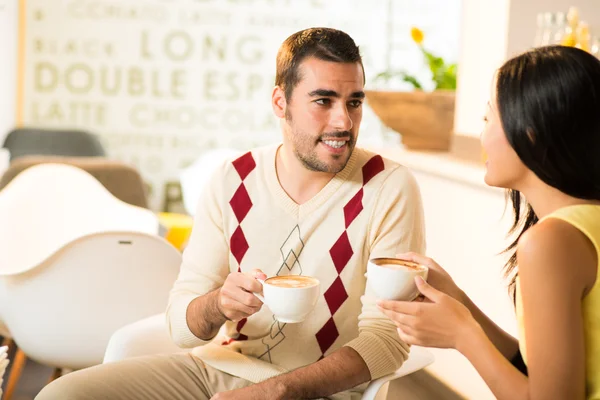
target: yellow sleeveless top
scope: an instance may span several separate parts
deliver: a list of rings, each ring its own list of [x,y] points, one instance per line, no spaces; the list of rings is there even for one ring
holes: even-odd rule
[[[597,278],[595,283],[591,290],[583,300],[583,316],[585,340],[586,376],[586,397],[590,400],[600,400],[600,279]],[[600,206],[594,205],[576,205],[562,208],[544,217],[541,221],[550,218],[557,218],[569,223],[584,233],[595,246],[600,264]],[[519,345],[524,360],[526,363],[526,347],[524,331],[523,312],[518,278],[517,277],[516,298],[516,310],[519,332]],[[600,275],[600,266],[597,274]]]

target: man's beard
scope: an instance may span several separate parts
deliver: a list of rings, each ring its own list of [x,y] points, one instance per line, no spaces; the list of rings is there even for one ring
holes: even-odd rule
[[[322,135],[319,139],[315,140],[311,138],[303,138],[301,134],[293,132],[293,138],[295,146],[294,152],[299,161],[309,170],[317,172],[338,173],[344,169],[355,146],[355,141],[350,132],[337,132]],[[322,138],[334,138],[337,137],[349,137],[347,144],[348,150],[347,154],[331,155],[334,160],[340,160],[346,158],[340,164],[336,163],[332,165],[320,159],[316,150],[317,147]]]
[[[307,137],[301,132],[295,131],[291,114],[286,110],[285,116],[292,133],[292,139],[294,146],[294,153],[298,160],[302,163],[304,167],[311,171],[320,172],[332,173],[336,174],[342,171],[345,167],[354,149],[356,140],[352,134],[347,131],[339,132],[325,133],[315,140],[311,137]],[[349,138],[346,144],[349,150],[347,154],[332,155],[333,160],[339,160],[343,157],[347,158],[341,164],[331,165],[319,159],[316,148],[322,139],[341,138],[343,137]]]

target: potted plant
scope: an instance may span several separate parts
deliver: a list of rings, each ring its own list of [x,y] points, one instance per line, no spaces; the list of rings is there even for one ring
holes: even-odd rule
[[[418,150],[438,150],[447,151],[450,147],[454,121],[456,78],[457,65],[445,63],[444,59],[433,54],[423,46],[424,34],[419,28],[411,28],[411,37],[421,51],[432,75],[434,89],[431,93],[424,91],[421,82],[413,75],[409,74],[403,70],[388,70],[376,75],[376,81],[388,82],[393,78],[399,78],[413,86],[415,90],[408,92],[404,91],[366,90],[367,102],[372,109],[385,125],[402,135],[402,142],[408,148]]]

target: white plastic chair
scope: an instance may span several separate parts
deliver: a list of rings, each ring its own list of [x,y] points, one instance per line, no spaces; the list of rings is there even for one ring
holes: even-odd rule
[[[4,373],[9,362],[7,352],[9,347],[5,346],[1,346],[3,347],[0,347],[0,398],[2,398],[2,389],[3,379]]]
[[[38,265],[56,251],[75,239],[93,233],[111,231],[131,231],[157,234],[159,227],[158,218],[152,211],[124,203],[115,197],[99,182],[91,175],[79,168],[64,164],[49,164],[37,165],[27,169],[14,178],[0,193],[0,274],[10,275],[24,272]]]
[[[0,148],[0,178],[8,168],[10,163],[10,152],[8,149],[4,148]]]
[[[236,156],[242,155],[241,151],[228,148],[221,148],[208,151],[198,158],[193,164],[182,171],[180,175],[180,182],[182,191],[184,206],[189,215],[195,216],[197,204],[203,189],[210,179],[214,171],[227,160],[234,160]]]
[[[0,276],[0,315],[10,328],[12,336],[27,356],[45,365],[76,370],[101,363],[110,337],[118,328],[164,310],[168,300],[168,294],[177,276],[181,262],[181,254],[171,245],[160,237],[137,232],[108,232],[92,234],[78,239],[66,245],[41,264],[32,269],[22,273]]]
[[[384,399],[394,399],[399,398],[393,394],[395,393],[388,392],[387,384],[393,380],[407,376],[428,366],[434,362],[434,355],[426,349],[421,347],[413,346],[412,345],[409,357],[398,370],[394,373],[375,380],[371,381],[364,393],[361,399],[364,400],[374,400],[379,398]]]
[[[192,349],[182,349],[176,346],[169,337],[166,325],[165,314],[159,314],[128,325],[116,331],[110,339],[104,359],[104,363],[112,362],[132,357],[156,354],[169,354],[177,352],[188,352]],[[388,399],[395,399],[392,393],[387,393],[387,387],[383,386],[393,380],[403,377],[426,367],[434,361],[433,355],[424,348],[413,346],[406,362],[394,373],[375,380],[370,383],[362,396],[362,400]]]

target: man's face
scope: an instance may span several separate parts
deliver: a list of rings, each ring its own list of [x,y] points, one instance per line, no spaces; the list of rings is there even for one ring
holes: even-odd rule
[[[284,130],[285,139],[296,156],[307,169],[320,172],[337,173],[344,168],[355,146],[362,117],[362,104],[364,97],[364,79],[362,67],[359,63],[341,63],[325,61],[314,58],[307,58],[299,66],[300,80],[292,92],[290,99],[286,102]]]

